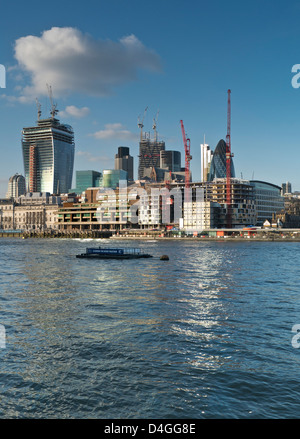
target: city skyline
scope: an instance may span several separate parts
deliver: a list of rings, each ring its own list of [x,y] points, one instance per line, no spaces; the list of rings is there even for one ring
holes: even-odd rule
[[[297,44],[299,33],[300,3],[295,1],[286,4],[282,1],[256,1],[242,5],[236,1],[214,1],[209,3],[189,1],[183,5],[178,1],[151,2],[151,7],[141,6],[137,1],[101,3],[89,0],[84,7],[53,2],[51,8],[44,8],[36,1],[29,2],[29,6],[19,2],[5,6],[6,21],[3,25],[0,46],[0,62],[6,68],[6,88],[0,88],[1,135],[0,196],[5,197],[9,178],[16,173],[24,174],[21,140],[21,132],[24,127],[34,125],[37,119],[36,97],[41,105],[43,119],[49,117],[50,107],[47,84],[51,84],[54,99],[60,111],[57,116],[60,121],[73,126],[75,135],[75,158],[73,180],[77,170],[92,170],[114,169],[114,158],[119,146],[129,147],[134,160],[134,175],[137,179],[139,137],[138,118],[148,106],[144,122],[144,131],[152,131],[153,118],[159,113],[157,124],[158,138],[166,143],[166,150],[180,150],[184,167],[184,149],[180,126],[181,118],[191,141],[191,173],[194,181],[201,181],[200,145],[204,140],[214,151],[220,139],[226,139],[227,88],[232,90],[232,149],[237,177],[264,180],[278,185],[289,180],[294,190],[300,190],[300,179],[297,166],[299,136],[300,90],[292,86],[292,67],[300,61]],[[24,19],[20,27],[15,20],[15,8]]]

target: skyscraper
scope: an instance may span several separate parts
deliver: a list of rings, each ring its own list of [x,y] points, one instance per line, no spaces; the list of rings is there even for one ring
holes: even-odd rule
[[[10,177],[8,184],[8,188],[6,196],[7,199],[13,198],[13,199],[18,197],[21,195],[25,194],[26,190],[25,181],[25,177],[17,173],[14,176]]]
[[[160,153],[160,168],[170,170],[168,171],[176,172],[180,172],[181,170],[181,154],[179,151],[167,150],[161,150]]]
[[[93,170],[78,170],[80,171],[76,171],[76,188],[73,188],[68,191],[70,192],[74,192],[78,194],[79,195],[81,194],[89,188],[100,187],[100,183],[102,175],[101,173]]]
[[[215,150],[214,151],[210,165],[209,173],[207,181],[213,181],[215,177],[216,178],[225,178],[226,176],[226,144],[225,142],[222,138],[218,143]],[[233,178],[235,177],[235,173],[233,161],[231,158],[231,177]]]
[[[290,182],[285,182],[287,183],[282,183],[282,194],[284,195],[286,193],[292,193],[292,186]]]
[[[133,157],[130,155],[128,147],[121,146],[118,148],[118,152],[115,156],[115,170],[123,170],[127,172],[128,178],[129,181],[133,181]]]
[[[165,150],[165,142],[163,141],[152,140],[149,138],[144,138],[140,140],[139,149],[139,159],[138,178],[141,179],[144,177],[144,172],[145,168],[160,168],[160,151]]]
[[[65,124],[61,124],[54,116],[56,112],[52,112],[52,117],[47,119],[38,119],[37,126],[29,127],[24,128],[22,132],[22,145],[24,166],[26,183],[26,188],[28,192],[49,192],[50,194],[59,193],[67,193],[72,185],[72,180],[74,160],[74,153],[75,147],[73,130],[71,126]]]
[[[203,182],[207,181],[209,173],[211,161],[212,160],[213,152],[210,148],[208,144],[205,143],[205,137],[204,139],[204,143],[200,145],[201,151],[201,181]]]

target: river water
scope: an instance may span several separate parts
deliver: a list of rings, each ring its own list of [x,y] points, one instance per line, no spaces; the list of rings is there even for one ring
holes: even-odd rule
[[[151,241],[74,240],[68,239],[21,239],[3,238],[0,242],[0,323],[5,329],[5,343],[0,350],[0,418],[124,418],[147,419],[188,418],[192,419],[219,418],[298,418],[300,411],[300,349],[292,345],[293,326],[300,323],[300,287],[299,283],[300,243],[248,242]],[[139,247],[153,255],[152,259],[130,260],[79,260],[74,255],[85,251],[85,247],[101,245]],[[169,254],[169,261],[160,261],[159,256]]]

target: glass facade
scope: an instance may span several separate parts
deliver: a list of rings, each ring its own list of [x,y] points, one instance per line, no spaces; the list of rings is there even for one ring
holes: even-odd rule
[[[107,188],[116,189],[119,185],[119,181],[123,181],[127,180],[128,175],[126,171],[122,170],[103,170],[103,176],[101,186],[105,188]]]
[[[272,220],[272,215],[284,209],[284,197],[281,196],[281,188],[273,184],[261,181],[254,180],[249,182],[254,188],[256,204],[257,208],[257,225],[262,226],[265,220]]]
[[[210,167],[208,178],[208,181],[213,181],[215,177],[216,178],[226,178],[226,144],[224,140],[223,139],[218,142],[216,149],[213,153],[213,154],[211,162]],[[231,177],[235,179],[235,173],[233,161],[231,158]]]
[[[138,179],[142,179],[144,177],[146,168],[160,168],[160,151],[165,150],[165,142],[161,141],[157,141],[149,139],[144,139],[140,141],[139,148],[139,160],[138,175]]]
[[[123,170],[127,172],[128,174],[128,179],[129,181],[133,181],[133,175],[134,177],[133,170],[133,158],[129,153],[129,148],[127,147],[122,146],[118,148],[118,154],[115,155],[115,170]]]
[[[180,172],[181,170],[181,154],[179,151],[167,150],[161,150],[160,153],[160,168],[170,170],[168,171],[176,172]]]
[[[15,176],[10,177],[8,185],[8,190],[6,196],[6,198],[16,198],[26,193],[25,179],[23,175],[17,174],[13,175]]]
[[[85,170],[83,171],[76,171],[76,188],[68,190],[70,191],[68,192],[74,192],[78,194],[82,194],[86,189],[95,187],[99,187],[102,175],[101,173],[93,170]]]
[[[59,120],[54,118],[38,120],[38,126],[32,127],[24,128],[22,134],[22,146],[26,185],[27,192],[49,192],[50,194],[59,193],[67,193],[72,185],[72,180],[74,160],[74,150],[75,150],[73,129],[68,125],[60,124]]]

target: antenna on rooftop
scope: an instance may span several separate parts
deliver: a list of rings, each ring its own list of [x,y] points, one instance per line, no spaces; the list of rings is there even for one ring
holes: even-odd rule
[[[48,92],[51,106],[51,110],[50,113],[52,117],[53,118],[54,118],[56,114],[57,114],[59,110],[57,110],[57,104],[54,104],[53,102],[52,87],[47,84]]]

